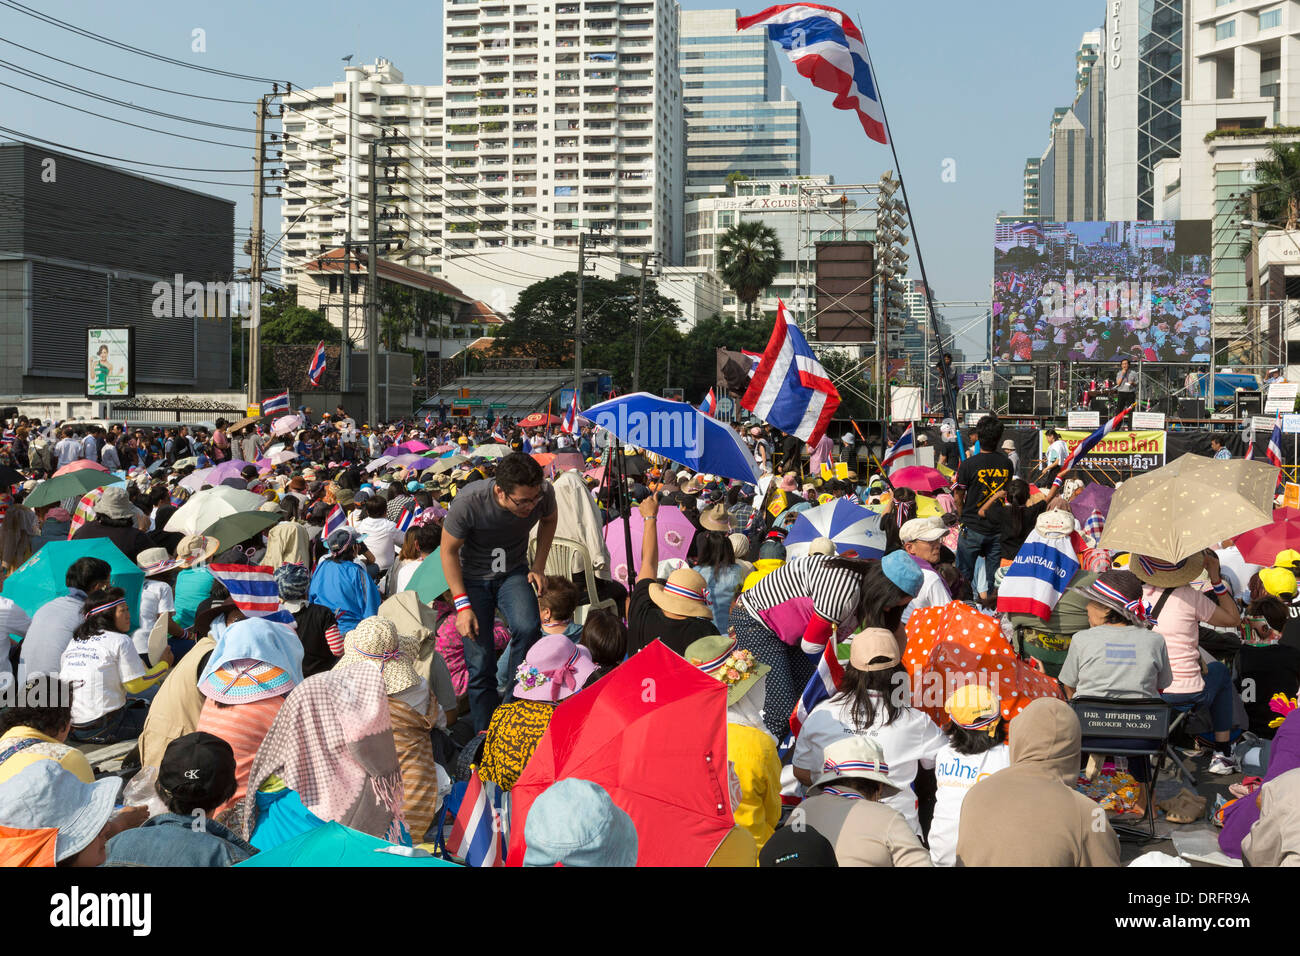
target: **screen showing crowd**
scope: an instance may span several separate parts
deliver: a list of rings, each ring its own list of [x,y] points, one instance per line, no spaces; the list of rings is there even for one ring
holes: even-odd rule
[[[1123,357],[1146,362],[1209,362],[1211,347],[1210,251],[1174,241],[1178,225],[1172,221],[1147,222],[1001,223],[996,226],[994,259],[993,352],[1001,361],[1117,361]]]

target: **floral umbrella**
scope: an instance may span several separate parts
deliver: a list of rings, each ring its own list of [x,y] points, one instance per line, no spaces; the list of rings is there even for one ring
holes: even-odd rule
[[[695,528],[676,506],[660,506],[656,523],[658,534],[658,557],[660,561],[672,558],[685,559],[695,533]],[[628,519],[621,518],[605,525],[604,538],[610,553],[610,570],[613,578],[631,589],[634,583],[630,578],[624,524]],[[631,540],[635,555],[639,561],[644,522],[638,509],[631,513]]]
[[[944,605],[913,611],[906,626],[908,640],[903,655],[903,663],[912,680],[912,705],[923,710],[942,727],[948,722],[943,706],[951,692],[967,683],[983,682],[1001,698],[1003,718],[1011,720],[1033,699],[1040,697],[1065,698],[1059,684],[1018,657],[1003,634],[997,621],[962,602],[955,601]]]

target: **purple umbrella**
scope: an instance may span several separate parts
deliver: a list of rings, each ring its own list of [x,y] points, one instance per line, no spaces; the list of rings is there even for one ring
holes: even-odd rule
[[[671,558],[685,559],[695,533],[695,528],[676,506],[661,506],[658,513],[658,557],[660,561]],[[604,530],[604,538],[610,553],[610,572],[613,578],[631,589],[634,582],[629,579],[629,563],[627,557],[624,523],[627,519],[620,518],[607,524]],[[644,524],[639,510],[633,510],[631,517],[631,540],[638,562]]]
[[[1069,503],[1071,511],[1081,524],[1087,520],[1093,510],[1099,511],[1104,517],[1108,515],[1111,500],[1115,492],[1115,488],[1096,482],[1090,482]]]
[[[241,460],[231,460],[217,464],[205,478],[205,482],[214,486],[218,485],[223,481],[230,478],[241,478],[242,469],[252,464]]]
[[[414,453],[401,454],[395,457],[388,463],[394,466],[417,470],[422,470],[432,466],[437,463],[437,459],[430,459]]]

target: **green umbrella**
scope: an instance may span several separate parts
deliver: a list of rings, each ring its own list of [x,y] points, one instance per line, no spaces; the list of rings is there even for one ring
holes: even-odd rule
[[[391,852],[397,847],[379,838],[354,830],[334,821],[329,821],[301,835],[260,853],[237,865],[241,867],[340,867],[361,868],[394,867],[457,867],[455,863],[432,856],[407,856],[407,851]]]
[[[220,518],[208,525],[200,533],[217,539],[223,550],[239,544],[279,523],[285,515],[278,510],[274,512],[258,511],[237,513]]]
[[[423,560],[412,576],[406,589],[415,591],[422,602],[431,603],[448,590],[449,586],[442,567],[440,547]]]
[[[47,505],[57,503],[70,498],[79,498],[90,490],[123,481],[121,477],[91,469],[81,469],[45,481],[33,491],[23,503],[27,507],[35,509]]]
[[[107,562],[111,569],[111,584],[126,591],[126,600],[131,609],[131,628],[138,628],[140,596],[145,576],[143,570],[128,558],[108,538],[90,538],[77,540],[48,542],[3,582],[3,595],[18,604],[27,614],[32,615],[48,601],[68,594],[65,579],[68,568],[81,557],[95,557]]]

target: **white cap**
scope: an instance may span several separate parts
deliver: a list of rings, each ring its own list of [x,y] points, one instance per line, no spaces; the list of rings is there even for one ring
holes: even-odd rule
[[[948,529],[941,518],[933,517],[929,518],[912,518],[905,522],[899,529],[899,537],[902,542],[917,541],[933,542],[940,540],[948,533]]]

